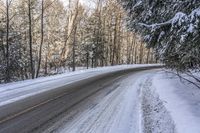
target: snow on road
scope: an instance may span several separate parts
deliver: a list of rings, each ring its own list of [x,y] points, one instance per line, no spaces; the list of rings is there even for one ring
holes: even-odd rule
[[[74,72],[66,73],[58,75],[48,77],[38,78],[38,79],[22,81],[14,83],[4,84],[0,85],[0,106],[11,103],[30,96],[34,95],[53,89],[75,82],[92,77],[105,73],[113,72],[115,71],[133,68],[145,67],[152,66],[158,66],[160,65],[151,64],[153,65],[143,64],[141,65],[122,65],[111,67],[96,68],[94,69],[82,70]]]
[[[123,78],[117,79],[114,83],[109,85],[106,89],[101,91],[85,100],[81,103],[69,110],[59,121],[55,122],[53,126],[52,126],[43,132],[45,133],[53,132],[58,133],[151,133],[199,133],[200,129],[199,125],[200,121],[200,109],[199,102],[200,93],[198,89],[187,84],[183,84],[178,78],[159,70],[150,70],[148,71],[138,72]]]
[[[54,121],[50,121],[48,128],[44,127],[39,130],[45,133],[55,132],[56,133],[150,133],[148,132],[157,133],[200,133],[200,92],[198,88],[189,84],[181,82],[179,78],[173,75],[157,69],[158,70],[149,70],[137,72],[128,75],[123,75],[115,78],[102,86],[102,89],[91,95],[62,114]],[[127,68],[140,67],[142,66],[122,66],[114,68],[110,67],[106,68],[83,71],[56,76],[18,83],[13,83],[6,85],[0,85],[0,96],[1,104],[12,96],[26,96],[35,92],[45,91],[53,87],[57,87],[61,85],[65,85],[66,83],[75,82],[78,80],[94,76],[100,74]],[[39,85],[41,90],[37,91]]]
[[[141,131],[140,113],[139,90],[139,85],[144,78],[149,74],[154,72],[157,70],[150,70],[148,71],[137,72],[128,76],[117,78],[104,89],[103,89],[94,95],[88,98],[81,103],[72,108],[64,115],[62,119],[58,121],[52,126],[43,132],[46,133],[53,131],[57,133],[140,133]]]
[[[183,83],[181,83],[177,77],[170,78],[164,74],[164,72],[159,69],[155,70],[151,70],[134,73],[126,77],[115,79],[115,82],[114,82],[101,91],[90,97],[74,107],[64,114],[62,118],[55,122],[52,126],[42,132],[46,133],[52,132],[59,133],[192,133],[200,133],[199,122],[199,95],[199,91],[189,90],[186,91]],[[185,95],[186,99],[179,99]],[[191,89],[195,89],[193,88],[190,86]]]

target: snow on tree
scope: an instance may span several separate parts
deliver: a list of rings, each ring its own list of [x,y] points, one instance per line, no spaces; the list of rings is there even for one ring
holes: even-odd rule
[[[68,0],[70,4],[66,5],[61,1],[53,0],[5,0],[5,2],[0,0],[0,83],[16,81],[50,75],[63,72],[68,68],[83,67],[95,67],[113,65],[125,63],[129,64],[138,63],[143,63],[148,62],[153,63],[154,59],[150,57],[151,53],[146,50],[140,40],[136,38],[136,36],[125,27],[126,23],[125,19],[126,14],[121,5],[115,0],[95,0],[94,5],[90,7],[80,3],[77,1]],[[194,28],[191,26],[190,31]],[[138,42],[141,46],[137,46]]]
[[[158,57],[169,67],[175,69],[179,71],[186,71],[190,69],[199,69],[200,67],[200,6],[200,1],[196,0],[188,0],[190,1],[182,0],[167,0],[163,1],[159,0],[121,0],[122,3],[128,14],[128,26],[131,30],[136,32],[140,34],[145,42],[146,42],[148,47],[153,47],[156,52]]]

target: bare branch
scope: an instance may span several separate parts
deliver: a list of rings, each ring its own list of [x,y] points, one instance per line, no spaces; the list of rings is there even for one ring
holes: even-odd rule
[[[194,79],[198,82],[200,83],[200,79],[194,75],[190,72],[187,72],[186,74]]]
[[[181,79],[182,79],[192,84],[198,88],[200,89],[200,86],[196,83],[182,76],[180,76],[182,75],[177,72],[175,72],[164,70],[168,73],[170,73],[175,75],[179,77],[181,81]]]
[[[9,8],[13,0],[10,0],[8,6]]]
[[[0,8],[1,11],[6,15],[7,14],[4,10]]]

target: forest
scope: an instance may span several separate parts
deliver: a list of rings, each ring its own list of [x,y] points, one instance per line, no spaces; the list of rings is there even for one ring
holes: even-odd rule
[[[185,0],[174,1],[146,0],[79,0],[0,0],[0,83],[4,83],[28,79],[32,79],[44,76],[53,75],[70,71],[74,71],[81,68],[87,69],[92,68],[125,64],[138,64],[163,63],[166,67],[176,71],[176,73],[185,73],[191,76],[199,82],[199,78],[193,75],[194,72],[199,72],[200,62],[200,2],[196,0],[185,1]]]
[[[141,36],[132,31],[127,25],[128,25],[127,17],[128,13],[120,2],[116,0],[94,0],[90,1],[78,0],[1,0],[0,3],[0,83],[6,83],[21,80],[39,78],[37,77],[52,75],[65,72],[66,71],[75,71],[78,67],[91,68],[116,65],[125,64],[145,64],[158,62],[154,55],[154,48],[146,48],[146,43],[142,40]]]

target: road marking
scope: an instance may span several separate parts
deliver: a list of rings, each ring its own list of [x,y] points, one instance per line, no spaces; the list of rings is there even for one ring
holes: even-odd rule
[[[41,103],[34,106],[28,108],[20,112],[7,117],[1,120],[0,119],[0,124],[1,124],[15,118],[28,112],[36,108],[46,104],[50,102],[58,99],[62,97],[67,94],[69,93],[65,93],[63,94],[58,96],[52,99],[50,99]]]
[[[17,117],[26,113],[35,109],[36,108],[46,104],[50,102],[58,99],[68,94],[69,93],[70,94],[72,93],[67,92],[63,94],[56,97],[52,99],[47,100],[41,103],[34,106],[28,108],[20,112],[7,117],[1,120],[0,119],[0,124],[4,123]],[[127,74],[122,74],[124,75],[119,76],[113,80],[121,79],[120,78],[122,77],[126,75]],[[87,98],[89,96],[91,95],[89,95],[84,98],[83,99]],[[98,90],[95,92],[90,94],[93,94],[97,92]]]
[[[0,119],[0,124],[4,123],[17,117],[31,111],[32,110],[34,110],[36,108],[46,104],[50,102],[58,99],[68,94],[69,93],[70,94],[72,93],[67,92],[65,93],[63,93],[63,94],[51,99],[45,101],[41,103],[37,104],[22,111],[18,113],[14,114],[10,116],[8,116],[4,118],[1,120]],[[136,67],[134,71],[133,69],[133,72],[136,72],[145,70],[147,68],[140,68],[139,71]],[[126,75],[128,73],[124,74],[118,77],[119,78]],[[87,95],[85,98],[82,99],[84,99],[88,97]],[[150,67],[149,69],[151,69]],[[129,70],[128,68],[127,70]],[[132,70],[131,68],[130,70]],[[93,94],[92,92],[91,94]]]

